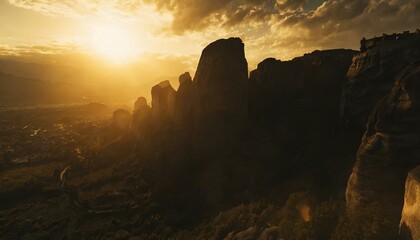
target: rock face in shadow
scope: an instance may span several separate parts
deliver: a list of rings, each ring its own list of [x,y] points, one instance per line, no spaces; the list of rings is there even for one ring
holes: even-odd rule
[[[420,64],[417,63],[405,69],[396,77],[394,86],[391,92],[381,100],[371,114],[367,125],[367,129],[363,137],[362,142],[358,151],[356,162],[348,182],[346,193],[347,207],[349,210],[362,209],[372,203],[377,203],[382,207],[384,215],[389,216],[392,221],[398,222],[403,204],[404,188],[404,184],[407,174],[412,168],[420,163],[420,118]]]
[[[152,90],[152,133],[144,142],[137,144],[141,155],[150,156],[149,165],[146,172],[151,174],[151,178],[157,178],[163,193],[192,182],[194,186],[181,194],[173,193],[174,201],[181,204],[194,194],[201,198],[200,204],[212,208],[246,198],[278,184],[280,180],[306,170],[301,164],[305,161],[317,166],[330,155],[332,136],[338,125],[340,98],[346,72],[356,51],[344,49],[314,52],[287,62],[270,59],[263,61],[248,79],[247,64],[242,41],[236,38],[218,40],[210,44],[204,49],[193,82],[188,72],[179,77],[180,86],[176,92],[166,82],[156,85]],[[167,119],[164,124],[155,124],[163,118]],[[175,98],[174,106],[172,100],[173,94]],[[301,150],[305,145],[305,153]]]
[[[401,216],[400,228],[401,228],[402,237],[404,240],[413,239],[420,239],[420,177],[420,165],[414,169],[410,171],[408,175],[405,183],[405,187],[404,204]]]
[[[362,38],[361,45],[361,52],[355,56],[347,74],[347,81],[343,96],[341,113],[343,120],[349,128],[362,134],[369,115],[372,110],[381,98],[389,93],[394,84],[394,80],[398,73],[412,62],[420,58],[420,32],[414,33],[407,33],[388,35],[367,40]]]
[[[149,123],[150,122],[151,112],[151,108],[148,106],[147,101],[144,97],[139,97],[136,101],[134,105],[133,116],[132,126],[135,132],[136,131],[137,132],[145,129]]]
[[[175,109],[175,113],[176,119],[178,124],[184,124],[190,127],[192,126],[194,116],[195,92],[193,85],[192,79],[189,72],[185,72],[185,73],[179,76],[179,87],[176,93]]]
[[[133,112],[135,112],[144,107],[147,106],[147,102],[146,98],[142,97],[139,97],[134,104],[134,108]]]
[[[176,92],[173,88],[168,79],[154,86],[151,91],[152,99],[152,118],[155,120],[165,120],[173,118],[175,105],[175,94]]]
[[[266,129],[269,134],[282,140],[287,149],[293,151],[297,154],[302,153],[301,147],[311,148],[321,150],[320,146],[315,146],[325,140],[331,140],[338,128],[340,99],[342,88],[347,70],[356,51],[339,49],[338,50],[316,51],[294,59],[290,61],[282,61],[271,58],[266,59],[258,64],[258,68],[251,72],[249,82],[249,115],[252,121]]]
[[[210,44],[203,50],[194,79],[193,84],[197,92],[197,104],[196,108],[199,122],[215,118],[226,118],[239,120],[243,120],[246,115],[247,104],[247,83],[248,73],[247,62],[245,58],[244,45],[241,39],[237,38],[230,38],[228,39],[220,39]]]

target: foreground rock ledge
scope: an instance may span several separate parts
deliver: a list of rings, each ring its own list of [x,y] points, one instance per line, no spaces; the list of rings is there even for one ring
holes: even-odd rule
[[[401,225],[401,233],[405,239],[420,239],[420,165],[414,169],[415,170],[410,171],[407,177],[405,188],[404,205],[402,212],[400,227]]]

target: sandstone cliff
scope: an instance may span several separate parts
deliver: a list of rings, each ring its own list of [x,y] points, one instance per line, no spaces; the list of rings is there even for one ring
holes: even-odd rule
[[[113,127],[119,130],[125,131],[126,129],[127,131],[130,125],[131,119],[132,118],[130,112],[124,109],[119,109],[113,112],[113,118],[112,123]]]
[[[369,118],[366,131],[363,137],[362,142],[358,151],[356,163],[349,179],[346,192],[347,206],[349,210],[362,209],[369,204],[378,203],[383,209],[383,214],[389,216],[393,222],[398,221],[402,209],[404,192],[404,184],[408,171],[420,163],[420,150],[418,147],[420,144],[420,103],[418,99],[420,96],[420,65],[417,63],[403,70],[396,78],[392,91],[379,102]]]
[[[330,146],[335,142],[338,134],[340,97],[347,70],[356,51],[350,50],[339,49],[335,50],[316,51],[294,59],[290,61],[282,61],[271,58],[266,59],[258,65],[257,69],[251,72],[249,82],[249,116],[253,124],[257,126],[257,132],[265,134],[273,142],[277,142],[279,153],[286,162],[288,167],[282,165],[282,169],[295,165],[294,173],[301,170],[305,171],[301,164],[309,164],[317,168],[322,168],[324,162],[334,159]],[[351,143],[348,148],[352,149]]]
[[[363,111],[369,112],[374,106],[362,96],[371,90],[379,101],[379,95],[388,93],[395,81],[394,89],[375,109],[369,121],[346,192],[348,209],[361,209],[371,203],[379,202],[396,227],[402,206],[403,187],[406,174],[414,166],[419,164],[414,157],[419,155],[413,146],[420,144],[418,120],[417,87],[418,65],[413,65],[393,79],[371,81],[371,74],[387,78],[417,58],[417,51],[394,54],[395,49],[401,50],[405,46],[403,41],[385,50],[376,46],[370,46],[354,57],[357,51],[340,49],[313,52],[289,61],[282,61],[269,58],[260,63],[247,80],[247,67],[242,40],[235,38],[214,41],[204,49],[193,82],[188,72],[179,76],[180,86],[176,92],[168,82],[161,83],[152,88],[152,129],[137,145],[137,154],[150,163],[144,165],[149,179],[155,181],[157,196],[178,207],[194,196],[200,199],[195,207],[217,210],[217,206],[227,205],[265,191],[299,175],[316,176],[312,183],[316,189],[328,192],[331,188],[344,190],[363,126],[357,126],[356,131],[343,131],[340,120],[344,119],[347,126],[360,121]],[[370,54],[374,56],[371,63],[360,60],[362,56],[369,58]],[[192,183],[191,187],[180,192],[176,190]],[[137,105],[147,107],[143,100],[139,100]],[[375,63],[379,68],[378,72],[372,73]],[[376,60],[379,53],[384,59]],[[407,44],[408,48],[413,49],[414,45]]]
[[[248,73],[247,62],[245,58],[244,45],[241,39],[237,38],[230,38],[228,39],[220,39],[208,45],[202,52],[194,79],[193,83],[197,92],[197,114],[201,121],[221,117],[234,120],[243,120],[246,114],[247,100],[247,83]]]
[[[404,204],[401,216],[401,221],[400,225],[401,229],[400,231],[403,239],[420,239],[420,177],[420,167],[416,167],[416,168],[410,171],[408,175],[405,183],[405,187]]]
[[[134,105],[133,115],[132,126],[134,130],[134,131],[138,132],[143,130],[146,128],[150,121],[151,114],[151,110],[147,103],[147,100],[143,97],[139,97],[136,101]]]
[[[266,122],[278,122],[298,112],[302,113],[307,112],[312,118],[322,117],[330,123],[337,122],[341,90],[347,70],[356,51],[350,50],[327,50],[325,51],[316,51],[294,59],[290,61],[282,61],[271,58],[266,59],[258,65],[257,69],[251,72],[250,79],[250,88],[249,92],[250,98],[250,116],[257,121]],[[325,116],[313,116],[318,113]]]
[[[347,74],[347,80],[343,96],[341,111],[342,120],[349,128],[362,134],[370,112],[381,98],[389,92],[393,86],[396,75],[404,68],[414,61],[420,59],[420,35],[417,31],[416,33],[408,33],[389,35],[367,40],[362,39],[361,44],[361,52],[355,56]]]
[[[152,97],[152,118],[156,121],[165,121],[173,117],[174,113],[175,99],[175,92],[168,79],[154,86],[151,91]]]
[[[178,124],[187,126],[191,128],[193,123],[194,115],[194,109],[196,97],[195,90],[193,86],[192,79],[189,73],[190,72],[186,72],[179,76],[179,87],[176,93],[175,106],[175,111],[176,119]]]

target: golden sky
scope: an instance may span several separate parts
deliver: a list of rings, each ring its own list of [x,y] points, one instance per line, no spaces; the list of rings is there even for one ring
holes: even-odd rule
[[[286,60],[317,49],[346,48],[358,49],[360,38],[407,30],[413,31],[420,27],[420,0],[223,0],[39,0],[0,0],[0,55],[4,58],[17,59],[21,61],[50,62],[72,65],[96,64],[100,62],[118,66],[142,63],[138,67],[150,78],[161,76],[175,76],[187,71],[194,71],[201,51],[207,44],[215,40],[232,36],[241,37],[245,44],[250,70],[254,69],[258,63],[267,57],[273,57]]]

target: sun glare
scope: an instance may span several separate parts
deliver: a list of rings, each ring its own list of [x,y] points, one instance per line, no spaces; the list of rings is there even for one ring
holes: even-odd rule
[[[114,63],[123,63],[128,61],[134,58],[136,54],[136,50],[134,44],[134,40],[128,31],[121,27],[110,25],[95,25],[92,27],[91,38],[91,47],[94,52],[106,60],[110,61]]]

